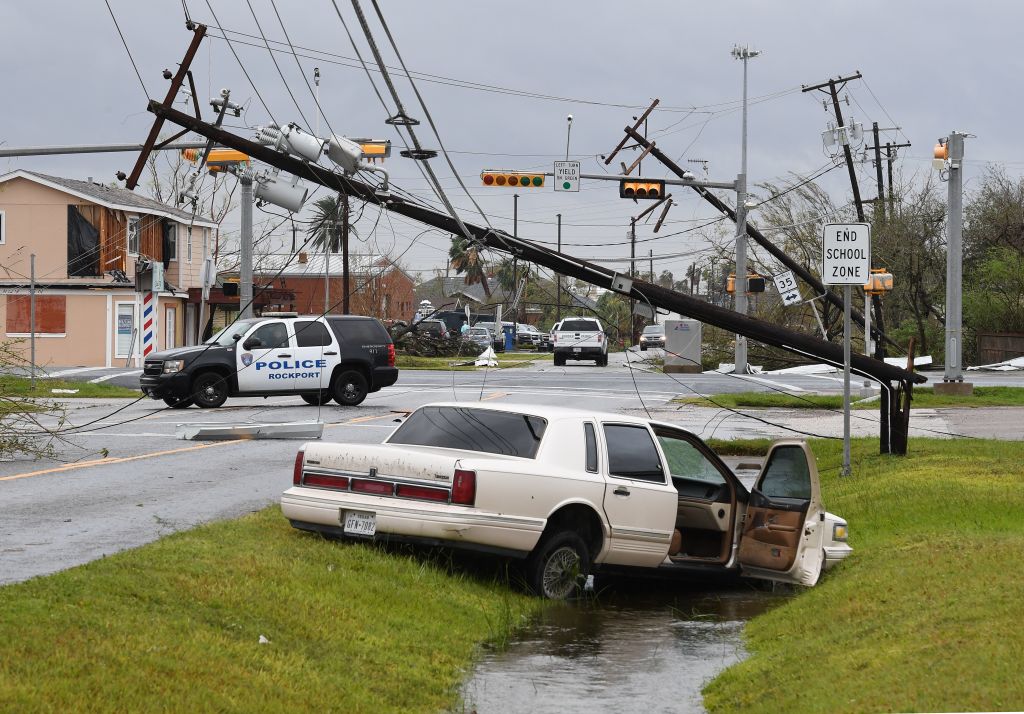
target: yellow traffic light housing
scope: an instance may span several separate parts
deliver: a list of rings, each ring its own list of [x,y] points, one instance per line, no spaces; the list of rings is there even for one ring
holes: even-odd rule
[[[528,188],[544,187],[545,177],[543,173],[511,171],[504,171],[484,170],[481,174],[482,183],[487,186],[494,186]]]
[[[883,295],[893,289],[893,275],[884,269],[871,269],[868,281],[864,284],[863,288],[866,295]]]
[[[619,186],[619,192],[620,198],[633,199],[661,199],[665,194],[665,182],[660,180],[621,180]]]
[[[233,149],[223,148],[217,148],[211,150],[206,162],[206,167],[212,173],[216,173],[224,170],[229,166],[248,163],[250,159],[248,155],[244,153]],[[193,163],[199,161],[202,153],[201,149],[190,148],[182,150],[182,155],[184,159]]]
[[[363,159],[371,162],[382,161],[391,156],[391,141],[386,139],[375,139],[355,138],[351,140],[360,146],[363,154]]]
[[[748,273],[747,278],[747,294],[761,293],[765,292],[766,284],[765,278],[759,274],[755,273]],[[735,274],[733,273],[728,275],[726,290],[728,294],[735,294]]]

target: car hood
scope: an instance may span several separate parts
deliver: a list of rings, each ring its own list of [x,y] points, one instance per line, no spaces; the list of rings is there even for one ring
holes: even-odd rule
[[[147,360],[159,360],[188,359],[194,358],[204,352],[210,353],[221,350],[228,349],[219,345],[196,345],[194,346],[176,348],[153,353],[146,357]]]

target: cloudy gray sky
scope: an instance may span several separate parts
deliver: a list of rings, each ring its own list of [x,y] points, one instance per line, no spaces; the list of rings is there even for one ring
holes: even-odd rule
[[[1015,175],[1024,165],[1018,126],[1021,55],[1017,43],[1024,7],[1018,2],[864,1],[858,3],[799,0],[784,2],[527,2],[382,0],[382,7],[408,68],[433,76],[417,82],[460,175],[495,225],[511,229],[512,191],[480,186],[481,168],[546,169],[565,154],[566,114],[574,114],[570,152],[588,173],[603,172],[597,157],[618,143],[623,126],[655,96],[664,109],[653,114],[648,129],[664,152],[678,159],[707,159],[711,178],[730,181],[739,170],[741,64],[729,56],[734,43],[746,43],[764,52],[750,63],[750,181],[755,182],[814,172],[828,163],[819,137],[831,115],[823,110],[820,93],[802,94],[799,87],[860,70],[865,79],[848,84],[846,114],[859,122],[903,127],[888,137],[915,145],[901,154],[900,169],[907,176],[927,173],[934,140],[954,128],[978,135],[968,143],[967,185],[990,162],[1001,162]],[[6,112],[0,125],[0,142],[8,146],[142,141],[151,125],[144,94],[103,0],[8,2],[0,6],[0,51]],[[271,119],[216,26],[223,28],[275,120],[315,123],[316,107],[292,54],[275,54],[298,106],[293,102],[259,35],[281,42],[286,38],[270,0],[223,0],[187,0],[192,17],[212,28],[193,67],[204,100],[225,86],[248,107],[242,120],[233,120],[240,133]],[[321,71],[322,132],[396,138],[364,72],[352,63],[354,54],[331,0],[276,0],[283,22],[307,79],[317,65]],[[585,182],[579,194],[556,193],[550,188],[519,191],[520,236],[554,241],[556,213],[562,213],[566,250],[582,257],[628,255],[625,234],[636,204],[618,199],[614,182]],[[179,61],[190,39],[178,0],[110,1],[150,97],[162,98],[167,88],[160,71]],[[378,212],[368,209],[359,229],[379,249],[402,253],[409,269],[444,267],[448,237],[430,233],[409,244],[421,230],[404,219],[383,216],[370,236]],[[24,168],[70,177],[110,181],[117,169],[130,170],[134,154],[5,158],[0,171]],[[706,247],[697,233],[677,233],[717,214],[691,193],[677,189],[666,237],[642,243],[637,253],[674,254]],[[412,161],[396,157],[388,163],[394,183],[425,198],[432,198]],[[441,158],[432,163],[452,199],[468,220],[481,220]],[[845,171],[839,168],[822,181],[840,203],[849,199]],[[397,86],[411,115],[424,118],[407,81],[396,76]],[[682,274],[692,257],[658,259],[654,268]],[[337,0],[337,6],[367,52],[349,0]],[[370,22],[389,65],[395,59],[375,18]],[[874,196],[871,164],[861,165],[863,195]],[[419,133],[424,146],[438,147],[424,121]],[[665,175],[653,161],[645,161],[645,175]],[[639,228],[639,238],[652,238],[651,224]]]

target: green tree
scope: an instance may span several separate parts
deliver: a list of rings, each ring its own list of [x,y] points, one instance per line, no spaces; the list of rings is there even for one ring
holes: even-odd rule
[[[329,246],[329,252],[336,253],[341,251],[342,243],[342,226],[344,222],[344,202],[340,194],[334,194],[321,197],[313,203],[313,214],[306,234],[312,238],[312,246],[320,251],[324,251],[325,245]],[[351,225],[349,229],[352,234],[356,232]]]

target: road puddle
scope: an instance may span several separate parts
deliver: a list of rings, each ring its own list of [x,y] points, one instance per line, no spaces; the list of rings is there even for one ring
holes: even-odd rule
[[[616,587],[588,601],[550,607],[538,620],[512,640],[504,651],[485,653],[462,688],[464,711],[485,713],[548,712],[703,712],[701,688],[722,670],[746,657],[741,632],[745,621],[781,603],[789,595],[777,594],[742,583],[726,588],[687,590],[678,585],[658,583]]]

